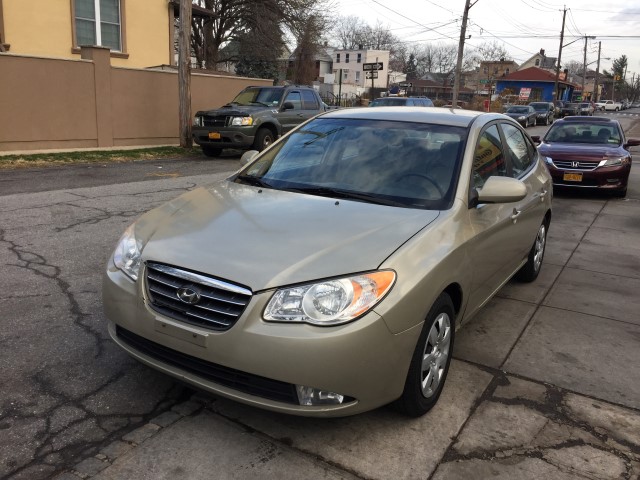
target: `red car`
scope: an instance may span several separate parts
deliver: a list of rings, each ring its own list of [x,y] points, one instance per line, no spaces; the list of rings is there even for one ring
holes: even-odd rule
[[[541,141],[539,137],[532,137],[538,145],[539,153],[544,156],[548,168],[552,176],[554,187],[590,188],[608,190],[620,197],[626,196],[628,179],[633,158],[628,150],[630,146],[640,145],[640,139],[625,139],[624,132],[617,120],[600,117],[568,117],[555,122]]]

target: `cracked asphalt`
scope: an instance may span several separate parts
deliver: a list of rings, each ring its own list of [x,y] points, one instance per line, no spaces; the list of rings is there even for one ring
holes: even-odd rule
[[[109,340],[100,301],[102,269],[121,232],[139,214],[194,187],[225,176],[238,167],[237,156],[221,160],[150,161],[97,168],[82,166],[1,173],[0,185],[0,478],[23,479],[188,479],[316,478],[339,479],[457,479],[480,478],[515,479],[640,479],[640,179],[640,172],[635,164],[627,200],[555,192],[554,211],[542,273],[534,284],[508,283],[472,322],[458,330],[449,377],[438,405],[422,419],[408,419],[387,408],[343,419],[307,419],[266,412],[194,391],[130,359]],[[640,137],[631,120],[625,118],[623,125]]]

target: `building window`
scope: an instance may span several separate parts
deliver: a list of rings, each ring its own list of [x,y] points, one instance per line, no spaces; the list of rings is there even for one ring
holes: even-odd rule
[[[340,63],[340,53],[337,53],[336,56],[336,63]]]
[[[488,67],[483,67],[483,73],[488,74]]]
[[[535,66],[539,66],[540,64],[540,60],[539,58],[535,60]]]
[[[345,63],[349,63],[350,58],[350,54],[348,53],[346,53],[345,56]]]
[[[121,28],[121,10],[120,0],[75,0],[75,24],[76,42],[77,46],[88,45],[96,45],[108,47],[112,50],[118,51],[122,51]]]
[[[360,76],[361,72],[360,71],[356,71],[355,74],[355,80],[358,84],[360,81]]]
[[[508,75],[510,71],[509,67],[508,69],[507,67],[505,70],[505,75]]]
[[[357,63],[361,63],[362,58],[362,54],[360,53],[358,53],[357,56]]]

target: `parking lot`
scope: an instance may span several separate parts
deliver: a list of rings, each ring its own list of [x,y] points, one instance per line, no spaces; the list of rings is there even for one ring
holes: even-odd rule
[[[238,167],[237,156],[215,161],[155,162],[88,168],[3,172],[0,206],[0,340],[0,406],[0,478],[126,478],[301,478],[475,478],[632,479],[640,477],[640,258],[640,152],[636,152],[627,199],[556,191],[546,256],[539,279],[531,284],[508,283],[473,321],[459,330],[448,380],[438,405],[421,419],[408,419],[387,408],[348,418],[325,420],[283,416],[197,393],[133,361],[109,340],[100,301],[101,275],[107,257],[124,228],[139,214],[196,186],[224,177]],[[640,137],[638,118],[629,114],[619,117],[629,136]],[[533,127],[529,134],[543,133],[546,127]]]

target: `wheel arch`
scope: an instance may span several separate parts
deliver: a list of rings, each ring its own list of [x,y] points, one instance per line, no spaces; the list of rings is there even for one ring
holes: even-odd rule
[[[463,297],[463,293],[461,285],[457,283],[451,283],[444,289],[442,293],[446,293],[451,299],[453,303],[456,316],[457,317],[460,312],[462,307]]]

